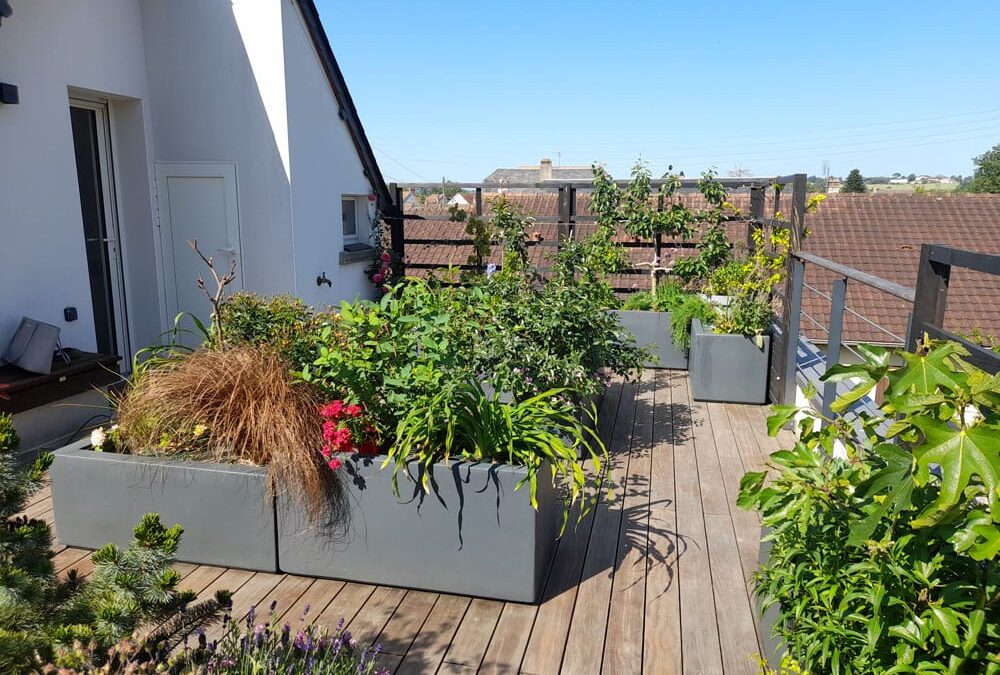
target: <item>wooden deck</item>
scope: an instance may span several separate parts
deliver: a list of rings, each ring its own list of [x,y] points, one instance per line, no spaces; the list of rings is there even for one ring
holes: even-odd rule
[[[332,625],[342,618],[359,641],[382,644],[382,663],[394,673],[515,673],[546,674],[631,673],[684,674],[759,673],[756,658],[760,645],[748,584],[758,557],[759,519],[734,505],[742,472],[760,467],[779,442],[766,436],[766,408],[692,401],[686,373],[647,370],[638,383],[613,383],[600,408],[600,431],[613,457],[609,478],[614,499],[602,503],[560,541],[541,605],[528,605],[345,582],[177,563],[184,585],[206,596],[224,588],[234,592],[234,615],[277,601],[277,611],[295,624],[308,606],[308,619]],[[89,551],[56,547],[55,564],[61,574],[75,567],[83,575],[90,571]],[[36,494],[26,514],[52,520],[51,497],[48,490]]]

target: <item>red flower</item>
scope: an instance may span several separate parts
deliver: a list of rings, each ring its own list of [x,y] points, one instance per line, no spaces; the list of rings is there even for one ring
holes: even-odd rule
[[[352,404],[347,406],[344,410],[345,414],[351,417],[358,417],[362,412],[361,406],[354,404]]]
[[[324,446],[321,450],[321,454],[322,454],[324,458],[329,458],[332,453],[332,452],[329,446]]]
[[[374,440],[370,439],[363,444],[359,450],[359,454],[378,454],[378,447]]]
[[[328,467],[332,470],[337,471],[342,465],[342,461],[338,458],[332,458],[328,463]]]
[[[391,261],[391,257],[389,253],[387,252],[383,252],[381,256],[381,261],[385,263],[387,263]]]
[[[330,441],[332,446],[338,451],[342,451],[349,447],[351,439],[350,436],[350,431],[344,427],[338,427],[334,433]]]
[[[320,413],[322,417],[335,419],[339,418],[343,409],[343,402],[340,400],[336,400],[326,404],[321,408]]]
[[[375,284],[380,284],[382,283],[384,278],[382,273],[377,273],[373,275],[372,280]]]
[[[322,430],[322,434],[325,441],[331,442],[337,429],[337,425],[333,420],[328,420],[323,423]]]

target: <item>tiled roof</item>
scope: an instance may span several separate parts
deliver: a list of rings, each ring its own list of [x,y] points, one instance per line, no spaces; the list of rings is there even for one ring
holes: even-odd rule
[[[1000,253],[1000,195],[950,195],[892,194],[862,195],[834,194],[822,203],[817,213],[807,215],[806,224],[810,232],[803,245],[806,251],[909,287],[915,286],[921,243],[935,243],[987,253]],[[957,269],[952,274],[945,327],[965,334],[977,328],[986,334],[1000,335],[1000,278]],[[845,316],[844,337],[847,342],[897,343],[906,333],[909,310],[906,302],[858,283],[848,282],[847,307],[882,327],[883,331],[849,312]],[[416,205],[406,210],[429,220],[406,222],[407,239],[466,238],[463,224],[447,222],[447,209],[442,206]],[[443,265],[464,263],[471,248],[413,243],[406,248],[408,261]],[[806,288],[802,304],[807,317],[802,320],[802,332],[816,340],[826,339],[825,331],[809,321],[811,317],[826,328],[829,321],[829,302]],[[557,195],[553,192],[537,193],[510,193],[508,198],[529,213],[542,217],[558,215]],[[809,264],[805,283],[828,296],[835,275]],[[648,287],[647,275],[626,275],[613,280],[615,287],[640,289]],[[547,242],[556,240],[556,226],[551,223],[538,223],[532,231]],[[735,221],[727,226],[733,242],[745,241],[746,225]],[[749,194],[739,191],[730,197],[735,206],[745,212],[749,209]],[[577,199],[577,214],[588,215],[589,194],[580,192]],[[695,209],[706,206],[699,193],[683,195],[686,203]],[[632,261],[647,261],[651,255],[648,249],[630,248]],[[487,213],[497,194],[484,192],[484,209]],[[549,249],[534,247],[532,257],[540,262]],[[584,235],[593,224],[580,221],[576,230]],[[788,196],[781,206],[786,215],[791,211]],[[618,239],[626,242],[632,239],[623,233]]]
[[[540,181],[540,167],[500,168],[496,169],[483,180],[487,183],[536,183]],[[593,171],[591,167],[566,167],[552,166],[552,180],[586,181],[593,179]]]
[[[987,253],[1000,253],[1000,195],[861,195],[837,194],[826,200],[817,213],[807,217],[806,224],[811,232],[803,244],[806,251],[909,287],[916,283],[921,244],[931,243]],[[945,328],[965,333],[977,328],[988,334],[1000,335],[1000,277],[953,268],[949,290],[949,304],[945,317]],[[857,283],[848,282],[847,306],[899,336],[905,336],[909,312],[906,302]],[[850,341],[899,342],[894,338],[849,313],[845,318],[845,338]],[[828,324],[829,303],[806,289],[803,299],[804,311]],[[807,266],[806,282],[828,295],[834,274]]]

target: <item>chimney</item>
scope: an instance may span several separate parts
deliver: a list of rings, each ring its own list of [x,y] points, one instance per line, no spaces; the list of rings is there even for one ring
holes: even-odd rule
[[[544,157],[540,162],[540,171],[539,180],[542,181],[552,180],[552,160]]]

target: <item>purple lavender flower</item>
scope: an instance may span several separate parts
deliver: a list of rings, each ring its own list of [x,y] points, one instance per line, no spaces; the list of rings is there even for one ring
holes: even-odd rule
[[[281,644],[287,646],[289,641],[290,631],[290,626],[287,622],[283,624],[281,634]]]

